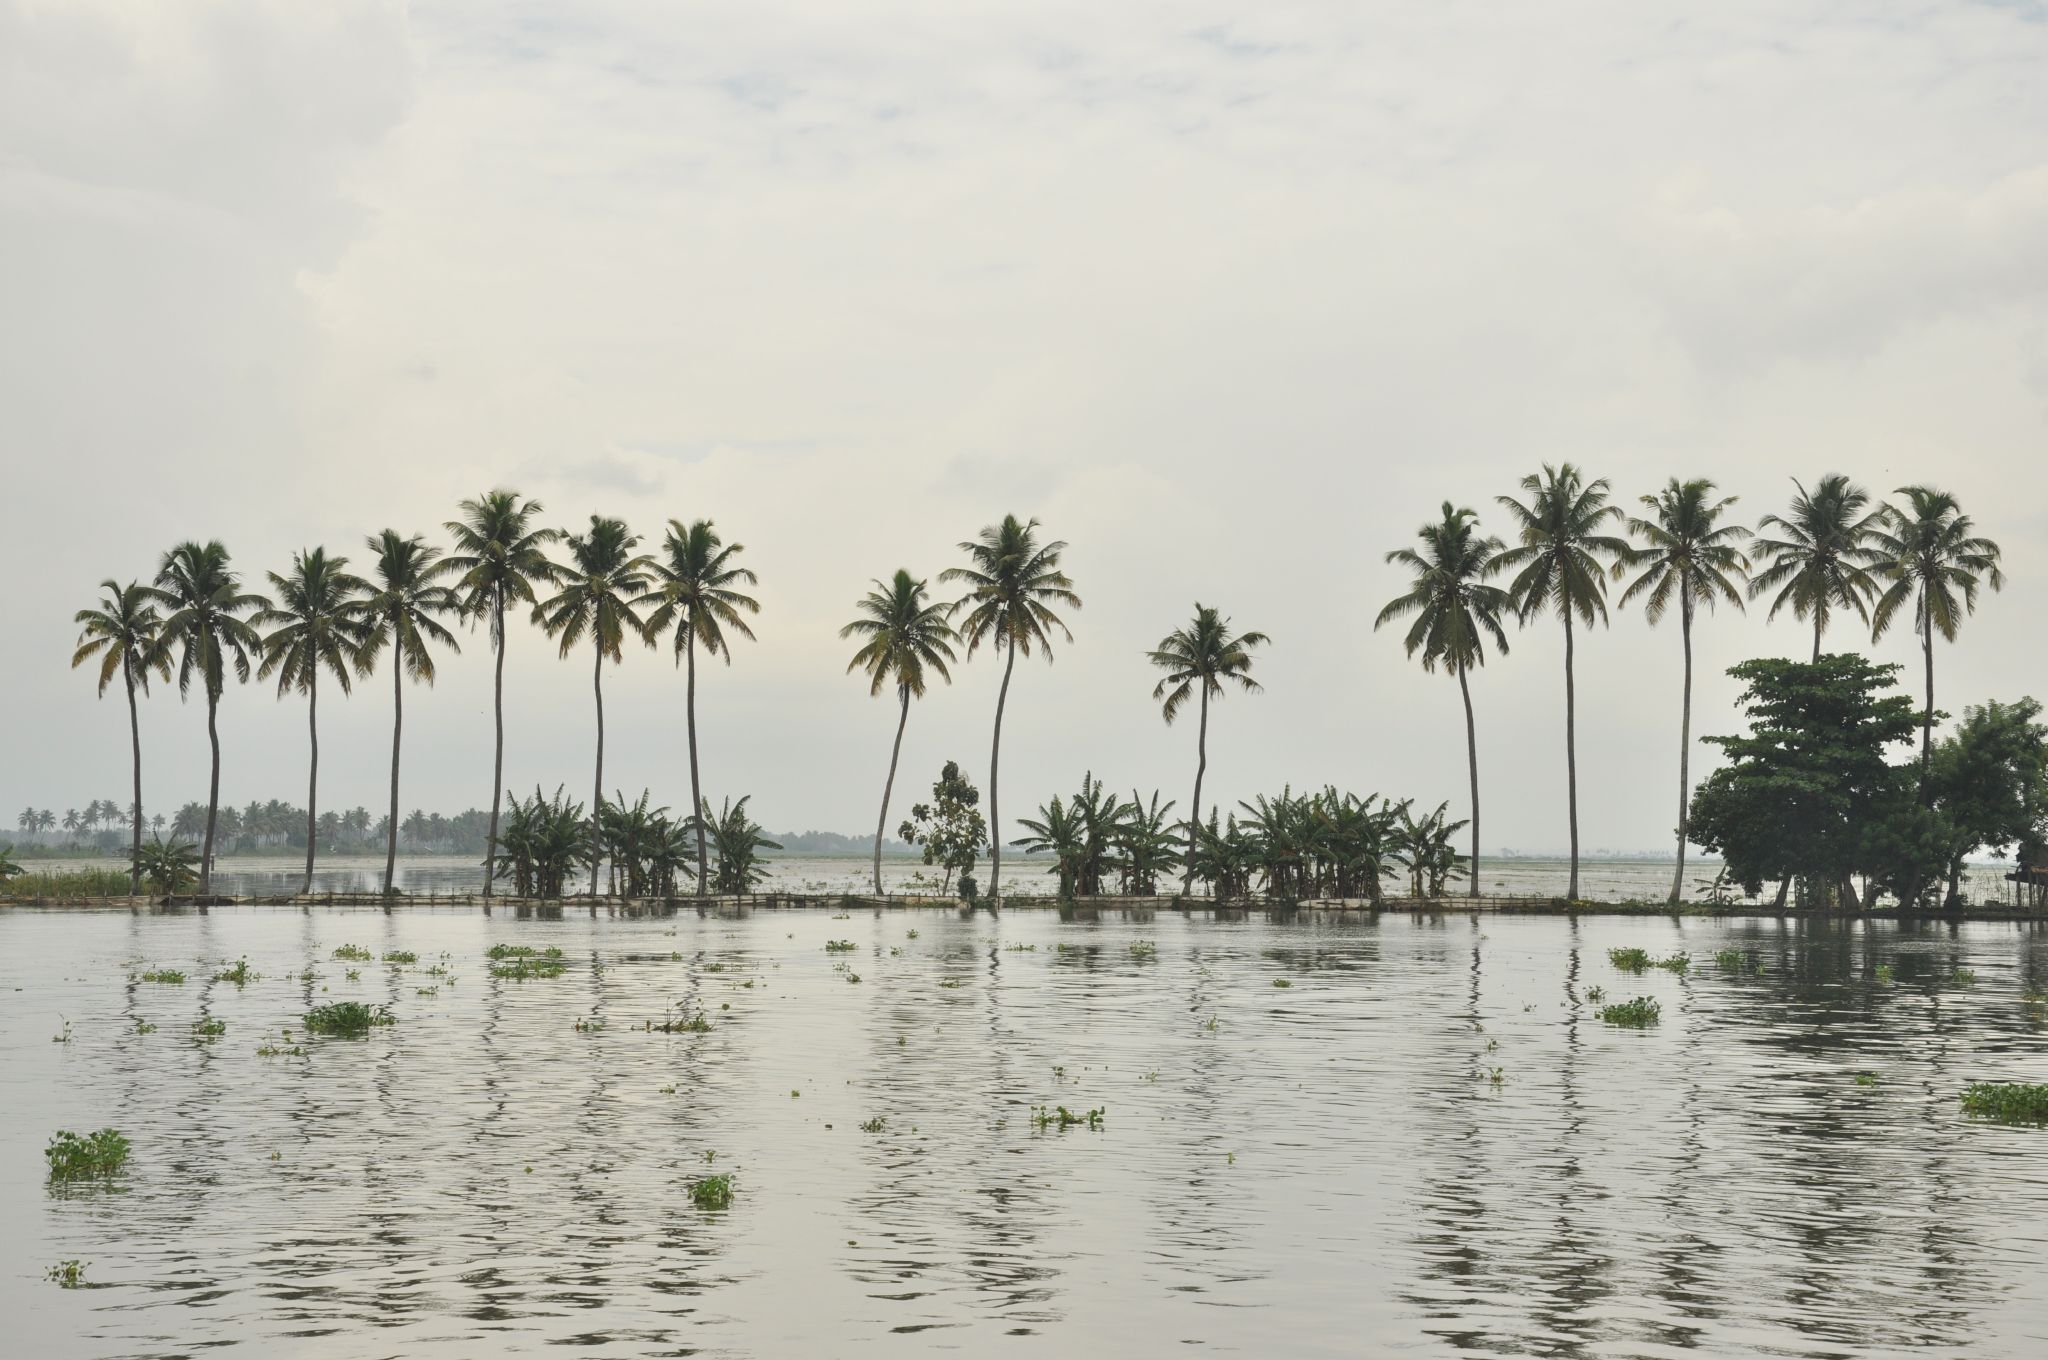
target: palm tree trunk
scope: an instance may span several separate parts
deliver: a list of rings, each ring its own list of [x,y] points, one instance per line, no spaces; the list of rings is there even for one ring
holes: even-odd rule
[[[708,894],[708,858],[699,773],[699,763],[694,713],[695,679],[695,631],[686,625],[687,678],[686,683],[686,719],[690,764],[693,815],[697,828],[697,895],[702,896]]]
[[[1821,652],[1822,634],[1824,626],[1824,616],[1816,609],[1814,621],[1814,637],[1811,660],[1813,664],[1818,664]]]
[[[208,689],[208,731],[211,755],[211,765],[207,821],[202,850],[202,860],[199,890],[201,897],[210,895],[217,822],[220,766],[220,749],[217,728],[217,712],[218,696],[209,684]]]
[[[1579,900],[1579,842],[1576,792],[1574,640],[1571,618],[1568,609],[1564,619],[1566,644],[1565,662],[1567,721],[1568,809],[1570,849],[1570,868],[1568,898],[1574,901]]]
[[[1472,850],[1469,877],[1469,897],[1479,897],[1480,821],[1480,803],[1476,756],[1476,731],[1466,669],[1461,663],[1457,669],[1465,716],[1468,751],[1468,770],[1472,811],[1471,824]],[[1374,885],[1376,890],[1378,877],[1374,874]]]
[[[306,864],[300,895],[311,894],[317,842],[317,776],[319,753],[317,729],[317,673],[309,668],[308,677],[309,766],[309,785],[307,815],[307,844]]]
[[[1000,870],[1002,838],[997,796],[998,792],[999,757],[1001,725],[1017,649],[1012,640],[999,694],[992,739],[990,778],[990,808],[991,868],[989,898],[993,906],[1000,906]]]
[[[504,785],[502,775],[504,726],[502,701],[505,655],[503,584],[497,587],[494,603],[496,652],[494,696],[495,744],[492,806],[486,852],[486,875],[483,894],[488,899],[493,893],[502,794]]]
[[[874,891],[878,897],[882,895],[881,864],[881,849],[893,788],[893,781],[897,770],[902,737],[906,726],[910,691],[908,685],[900,685],[901,714],[892,749],[892,756],[886,781],[875,841],[873,863]]]
[[[1926,707],[1923,716],[1923,723],[1920,782],[1922,803],[1930,801],[1928,778],[1931,755],[1931,732],[1934,698],[1933,630],[1931,624],[1931,615],[1922,607],[1922,629],[1925,678]]]
[[[391,661],[394,685],[394,713],[389,812],[387,820],[387,860],[383,893],[390,897],[395,891],[395,862],[399,831],[400,787],[400,758],[402,731],[402,681],[403,677],[402,640],[394,639],[394,649]]]
[[[1675,905],[1681,901],[1689,824],[1689,735],[1693,664],[1691,644],[1692,608],[1689,596],[1681,601],[1681,630],[1684,660],[1680,766],[1680,789],[1677,831],[1677,862],[1669,902]]]
[[[1200,822],[1199,813],[1200,794],[1206,767],[1206,731],[1208,700],[1207,684],[1205,679],[1201,694],[1200,723],[1198,731],[1198,763],[1189,822],[1188,851],[1181,896],[1191,896],[1197,841],[1197,831]]]
[[[133,663],[124,660],[124,675],[131,721],[132,768],[133,774],[133,822],[131,864],[131,895],[139,895],[141,878],[139,864],[143,823],[141,788],[141,749],[139,735],[139,719],[136,702]]]
[[[602,776],[604,745],[604,718],[601,685],[602,666],[604,654],[601,642],[595,647],[596,657],[593,678],[596,719],[596,758],[591,823],[591,861],[590,892],[593,897],[598,893],[601,846],[600,836],[602,801]]]

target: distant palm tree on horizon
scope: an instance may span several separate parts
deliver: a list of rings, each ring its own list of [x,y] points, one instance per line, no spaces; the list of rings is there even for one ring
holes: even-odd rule
[[[1252,649],[1271,643],[1267,634],[1255,631],[1232,635],[1228,618],[1196,600],[1191,624],[1167,634],[1146,656],[1152,665],[1168,672],[1152,691],[1152,700],[1162,703],[1162,717],[1169,726],[1199,684],[1198,762],[1188,826],[1188,849],[1181,896],[1191,894],[1196,846],[1200,825],[1200,795],[1206,768],[1206,738],[1210,698],[1224,697],[1224,681],[1234,681],[1244,693],[1259,693],[1263,687],[1251,676]]]
[[[365,541],[377,555],[377,580],[365,603],[369,623],[355,658],[357,669],[366,677],[371,674],[384,647],[391,646],[394,699],[390,790],[384,894],[389,897],[395,890],[395,860],[399,833],[400,761],[403,720],[403,680],[408,677],[431,686],[436,678],[435,664],[427,643],[435,641],[459,653],[459,642],[433,615],[459,612],[462,604],[454,591],[440,582],[459,568],[417,534],[405,538],[388,528]]]
[[[1503,656],[1510,651],[1500,615],[1513,607],[1507,591],[1484,583],[1499,570],[1504,545],[1497,538],[1480,536],[1476,511],[1442,503],[1440,521],[1423,525],[1416,531],[1421,550],[1401,547],[1386,554],[1387,563],[1407,566],[1415,577],[1410,590],[1382,607],[1373,628],[1413,613],[1415,618],[1404,640],[1405,654],[1420,659],[1426,674],[1443,664],[1459,682],[1465,718],[1472,813],[1469,822],[1473,843],[1468,895],[1479,896],[1480,799],[1476,752],[1476,728],[1468,680],[1470,670],[1485,663],[1485,638],[1490,635]]]
[[[856,605],[862,614],[840,630],[841,639],[858,636],[866,639],[847,666],[847,673],[863,668],[871,679],[870,697],[877,696],[893,678],[898,691],[900,710],[876,833],[873,856],[873,883],[876,896],[882,895],[881,850],[911,698],[925,695],[925,672],[929,668],[950,684],[948,663],[957,659],[951,645],[956,636],[948,621],[951,605],[930,602],[925,583],[900,567],[888,583],[876,580],[873,589]]]
[[[1751,577],[1747,591],[1752,601],[1772,590],[1778,591],[1765,618],[1770,621],[1789,603],[1797,619],[1812,619],[1814,632],[1811,661],[1819,662],[1823,635],[1835,608],[1853,609],[1866,623],[1870,621],[1866,601],[1877,594],[1877,586],[1868,569],[1878,560],[1869,543],[1884,510],[1866,510],[1871,497],[1842,474],[1823,475],[1811,494],[1797,479],[1789,518],[1767,513],[1759,522],[1749,556],[1768,565]],[[1765,529],[1777,529],[1784,537],[1764,538]]]
[[[123,678],[130,718],[133,780],[131,871],[131,896],[140,893],[143,816],[141,788],[142,757],[136,693],[138,686],[147,694],[149,673],[153,668],[166,683],[171,679],[168,660],[155,652],[162,621],[149,588],[133,582],[124,587],[110,578],[100,584],[105,593],[99,609],[79,610],[73,621],[82,627],[70,665],[75,669],[94,655],[101,659],[96,693],[102,697],[116,672]]]
[[[1751,534],[1745,526],[1718,522],[1737,497],[1713,499],[1714,481],[1702,478],[1682,482],[1674,476],[1660,494],[1640,496],[1639,501],[1652,512],[1651,518],[1629,518],[1628,529],[1648,542],[1644,549],[1631,549],[1623,565],[1646,568],[1619,598],[1622,607],[1643,596],[1647,621],[1654,628],[1674,598],[1678,601],[1684,663],[1676,866],[1669,902],[1681,901],[1689,821],[1690,710],[1692,693],[1692,629],[1696,604],[1704,603],[1711,611],[1720,598],[1743,610],[1741,582],[1746,579],[1748,560],[1732,541]]]
[[[984,640],[1007,654],[993,725],[989,782],[989,831],[991,846],[990,901],[1000,905],[1000,871],[1003,834],[998,808],[999,760],[1002,720],[1015,660],[1020,651],[1028,656],[1035,642],[1050,664],[1053,658],[1050,633],[1055,627],[1071,642],[1072,633],[1049,605],[1056,602],[1078,610],[1083,603],[1058,565],[1067,545],[1062,540],[1041,544],[1038,537],[1039,520],[1020,521],[1011,513],[1000,524],[984,527],[977,538],[957,545],[969,556],[970,566],[944,569],[939,581],[966,583],[969,592],[951,608],[969,610],[956,632],[965,642],[969,660]]]

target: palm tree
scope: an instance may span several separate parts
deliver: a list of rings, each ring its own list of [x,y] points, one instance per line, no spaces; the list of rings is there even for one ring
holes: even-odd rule
[[[202,896],[210,894],[214,844],[219,810],[220,750],[216,714],[230,664],[238,680],[246,683],[251,671],[250,654],[261,647],[261,638],[241,615],[269,605],[262,595],[244,592],[227,550],[218,540],[180,543],[164,555],[150,597],[169,610],[150,655],[151,664],[165,664],[173,647],[178,651],[177,674],[181,697],[187,695],[195,673],[200,677],[206,700],[211,762],[205,831],[201,851],[199,890]]]
[[[446,560],[451,570],[462,574],[453,587],[459,594],[464,615],[472,621],[488,618],[495,655],[494,704],[495,728],[493,790],[485,867],[484,896],[493,895],[503,793],[505,621],[507,603],[535,603],[535,585],[555,582],[559,568],[546,556],[545,547],[563,536],[559,529],[533,527],[532,520],[543,511],[539,501],[523,500],[513,491],[498,489],[460,504],[461,519],[445,523],[455,542],[455,553]]]
[[[1188,822],[1188,857],[1182,887],[1182,897],[1192,892],[1194,844],[1200,823],[1200,794],[1206,767],[1206,736],[1209,702],[1226,694],[1224,681],[1234,681],[1244,693],[1257,693],[1263,687],[1250,676],[1252,649],[1270,643],[1268,635],[1255,631],[1232,635],[1228,618],[1196,601],[1192,623],[1165,636],[1147,656],[1153,665],[1168,672],[1151,693],[1155,702],[1163,700],[1162,717],[1169,727],[1199,683],[1198,764]]]
[[[1485,638],[1490,636],[1503,656],[1509,651],[1501,614],[1513,606],[1508,592],[1485,582],[1500,569],[1503,546],[1498,539],[1479,535],[1476,512],[1444,501],[1439,522],[1423,524],[1417,532],[1420,549],[1404,548],[1387,553],[1386,561],[1406,566],[1415,577],[1410,590],[1386,604],[1374,621],[1375,630],[1394,619],[1415,615],[1404,644],[1408,657],[1420,656],[1425,672],[1433,672],[1440,664],[1448,668],[1458,681],[1465,714],[1471,806],[1472,871],[1469,895],[1478,896],[1480,799],[1476,754],[1476,730],[1468,680],[1470,670],[1485,663]]]
[[[876,697],[893,679],[898,692],[900,712],[874,845],[873,880],[875,895],[882,895],[881,848],[910,700],[925,695],[925,672],[929,668],[950,684],[948,663],[956,659],[951,643],[956,636],[947,620],[949,606],[929,602],[925,582],[913,578],[907,570],[899,569],[888,584],[878,580],[857,607],[861,615],[840,630],[841,639],[858,636],[865,640],[846,668],[849,673],[863,668],[871,679],[870,695]]]
[[[405,539],[389,528],[365,541],[377,555],[377,581],[364,604],[368,624],[354,661],[361,675],[370,675],[383,648],[391,645],[394,701],[391,777],[384,894],[393,894],[399,825],[400,765],[403,679],[433,684],[436,672],[428,643],[438,643],[459,652],[457,640],[434,616],[458,611],[463,607],[454,590],[440,582],[459,568],[417,534]]]
[[[1936,632],[1953,643],[1963,615],[1974,611],[1980,581],[1997,591],[2004,585],[1998,543],[1973,535],[1974,525],[1952,495],[1926,486],[1906,486],[1896,492],[1908,498],[1909,512],[1887,505],[1872,538],[1875,572],[1892,583],[1877,600],[1873,616],[1873,641],[1882,636],[1909,597],[1913,602],[1915,627],[1923,646],[1926,695],[1921,758],[1923,785],[1931,751],[1931,728],[1934,714],[1933,643]]]
[[[257,676],[263,680],[275,673],[279,698],[294,690],[308,697],[309,765],[306,862],[301,894],[311,893],[317,847],[317,785],[319,750],[317,719],[317,687],[320,669],[325,666],[346,696],[351,690],[349,664],[362,643],[366,627],[362,599],[368,583],[346,571],[346,557],[329,558],[322,547],[297,552],[289,574],[267,573],[277,597],[251,617],[254,624],[275,629],[263,638],[264,658]]]
[[[733,588],[739,584],[754,585],[758,578],[750,569],[733,565],[731,560],[745,549],[743,544],[725,544],[708,519],[688,524],[672,519],[664,543],[664,559],[653,564],[661,603],[646,625],[649,641],[673,625],[677,664],[687,664],[686,715],[693,806],[703,810],[695,723],[696,653],[700,644],[708,656],[723,655],[730,666],[731,652],[724,631],[727,627],[749,640],[755,639],[741,612],[759,614],[759,602]],[[701,816],[695,818],[698,856],[698,894],[708,893],[707,837],[718,825]]]
[[[1000,524],[983,528],[977,539],[960,543],[971,565],[945,569],[938,578],[943,582],[964,582],[969,592],[953,606],[970,610],[957,632],[966,642],[968,659],[984,641],[1007,655],[994,721],[989,786],[989,820],[991,851],[990,900],[999,904],[1002,828],[998,808],[999,754],[1003,712],[1017,654],[1029,655],[1035,643],[1052,662],[1051,630],[1057,629],[1071,642],[1071,632],[1049,605],[1059,603],[1078,610],[1083,603],[1058,565],[1067,546],[1063,541],[1039,542],[1037,519],[1022,522],[1008,514]]]
[[[559,641],[559,655],[565,659],[587,632],[593,643],[594,659],[593,681],[597,730],[594,792],[589,832],[593,851],[599,842],[599,821],[604,803],[602,792],[604,736],[602,668],[607,656],[615,662],[622,660],[622,647],[628,628],[651,647],[654,636],[635,608],[649,596],[652,583],[649,558],[631,554],[640,541],[621,520],[593,515],[588,532],[567,538],[571,562],[562,571],[560,592],[534,607],[533,619]],[[599,881],[598,856],[592,853],[590,891],[595,897]]]
[[[1741,583],[1746,577],[1748,561],[1735,542],[1751,532],[1744,526],[1719,522],[1736,497],[1714,498],[1715,483],[1703,478],[1682,482],[1672,477],[1659,495],[1638,498],[1652,517],[1628,519],[1629,530],[1646,541],[1643,548],[1630,550],[1624,565],[1645,568],[1619,599],[1623,607],[1642,595],[1648,622],[1655,627],[1675,597],[1678,603],[1684,665],[1676,867],[1669,902],[1677,904],[1682,896],[1689,817],[1690,706],[1692,691],[1692,628],[1697,604],[1713,609],[1719,599],[1743,609]]]
[[[1823,634],[1835,609],[1852,609],[1867,622],[1866,600],[1877,594],[1877,585],[1868,570],[1879,558],[1869,543],[1884,510],[1868,510],[1870,495],[1841,474],[1829,474],[1821,478],[1811,494],[1794,478],[1796,492],[1788,518],[1772,514],[1763,516],[1749,554],[1759,562],[1770,564],[1751,578],[1748,589],[1751,600],[1777,590],[1766,619],[1772,619],[1789,603],[1796,618],[1813,620],[1812,661],[1819,662]],[[1773,539],[1762,536],[1765,529],[1775,529],[1784,536]]]
[[[100,608],[78,611],[73,620],[82,627],[71,664],[74,669],[95,655],[101,659],[97,692],[102,698],[115,673],[122,675],[130,714],[133,788],[131,861],[140,854],[142,844],[141,751],[136,693],[139,686],[146,694],[151,669],[167,682],[170,674],[167,660],[155,653],[162,620],[149,589],[134,582],[125,587],[110,579],[100,583],[104,593]],[[139,868],[131,868],[131,893],[139,895],[141,875]]]
[[[1568,462],[1525,477],[1521,484],[1530,497],[1527,506],[1507,495],[1497,498],[1519,525],[1519,545],[1500,554],[1496,560],[1501,569],[1520,569],[1507,590],[1523,626],[1545,609],[1555,609],[1565,629],[1566,722],[1569,826],[1571,863],[1568,898],[1579,897],[1579,846],[1576,797],[1575,700],[1573,616],[1587,624],[1608,619],[1605,598],[1607,566],[1600,557],[1623,558],[1630,550],[1626,540],[1599,532],[1607,521],[1621,516],[1620,508],[1607,504],[1608,484],[1603,478],[1586,483],[1580,470]]]

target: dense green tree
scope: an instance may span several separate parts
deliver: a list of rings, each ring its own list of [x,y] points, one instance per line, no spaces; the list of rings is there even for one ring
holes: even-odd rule
[[[1206,738],[1210,700],[1226,694],[1226,682],[1235,683],[1244,693],[1258,693],[1262,687],[1251,675],[1253,649],[1270,643],[1269,636],[1256,630],[1234,635],[1228,618],[1197,601],[1191,623],[1166,635],[1147,656],[1152,665],[1168,673],[1155,685],[1152,700],[1162,703],[1162,718],[1170,726],[1191,695],[1199,695],[1198,760],[1191,811],[1187,822],[1190,860],[1182,885],[1183,896],[1191,892],[1193,842],[1199,824],[1201,787],[1206,769]]]
[[[1749,553],[1760,567],[1747,586],[1752,600],[1776,590],[1767,618],[1772,619],[1789,604],[1798,620],[1811,620],[1813,627],[1812,661],[1819,663],[1823,635],[1835,611],[1851,609],[1868,621],[1867,601],[1878,592],[1869,568],[1878,560],[1870,540],[1883,511],[1870,508],[1870,494],[1840,473],[1822,477],[1811,493],[1794,478],[1796,493],[1787,516],[1765,515]]]
[[[394,703],[390,792],[384,894],[394,894],[399,809],[404,679],[432,686],[437,675],[431,644],[460,651],[455,637],[436,617],[460,612],[461,600],[444,582],[460,568],[417,534],[405,538],[388,528],[366,541],[376,556],[376,583],[365,602],[367,627],[355,661],[362,675],[370,675],[386,647],[390,648]]]
[[[136,691],[146,692],[152,670],[167,683],[170,677],[168,660],[156,650],[162,619],[150,589],[134,582],[124,587],[111,579],[101,582],[103,594],[100,608],[78,611],[73,621],[82,627],[71,662],[73,669],[96,656],[100,662],[97,692],[102,698],[116,673],[122,676],[130,718],[133,792],[132,796],[131,893],[140,893],[141,871],[135,864],[142,849],[143,814],[141,794],[142,760]]]
[[[1715,498],[1711,479],[1671,480],[1659,495],[1639,497],[1650,515],[1628,519],[1630,531],[1645,541],[1628,553],[1625,566],[1642,570],[1621,596],[1622,607],[1641,597],[1648,621],[1654,628],[1675,601],[1678,607],[1683,656],[1683,681],[1676,867],[1669,899],[1675,905],[1682,895],[1688,833],[1690,729],[1693,666],[1692,635],[1696,606],[1705,605],[1710,611],[1722,600],[1742,610],[1742,583],[1749,563],[1735,542],[1751,533],[1746,527],[1721,521],[1736,497]]]
[[[1954,732],[1934,747],[1925,784],[1946,840],[1943,856],[1949,906],[1959,904],[1961,877],[1968,857],[1983,848],[2002,856],[2020,845],[2039,844],[2048,825],[2048,727],[2041,724],[2042,706],[2030,697],[2008,704],[1996,702],[1967,707]]]
[[[1070,811],[1060,796],[1055,795],[1049,804],[1040,805],[1038,818],[1018,818],[1018,824],[1028,832],[1010,843],[1028,854],[1046,854],[1052,856],[1052,863],[1047,872],[1058,876],[1057,896],[1064,901],[1078,894],[1086,852],[1085,834],[1081,819]]]
[[[1579,842],[1577,804],[1574,651],[1574,617],[1589,627],[1597,620],[1606,623],[1606,578],[1610,560],[1617,563],[1631,551],[1625,539],[1601,532],[1608,522],[1621,516],[1619,508],[1608,504],[1608,483],[1602,478],[1587,483],[1576,466],[1566,463],[1523,478],[1522,485],[1529,498],[1527,505],[1508,496],[1496,498],[1518,524],[1518,545],[1498,555],[1497,568],[1516,572],[1507,590],[1523,626],[1545,610],[1554,612],[1563,624],[1565,640],[1566,730],[1570,868],[1568,898],[1579,897]]]
[[[948,760],[933,786],[931,802],[914,804],[897,835],[906,842],[923,850],[923,864],[944,869],[944,891],[951,894],[955,873],[961,876],[963,896],[973,896],[973,873],[981,848],[988,840],[988,828],[978,807],[979,792],[961,771],[956,761]]]
[[[888,584],[878,580],[858,605],[859,615],[839,631],[841,639],[859,637],[863,642],[846,668],[849,673],[861,669],[870,677],[870,696],[877,696],[892,682],[896,687],[900,710],[875,837],[873,856],[873,891],[882,895],[881,850],[910,701],[925,695],[927,671],[950,683],[948,664],[956,659],[952,646],[955,635],[948,621],[949,606],[930,601],[925,584],[900,568]]]
[[[760,856],[760,850],[782,848],[780,844],[768,838],[746,811],[750,796],[742,796],[736,803],[726,800],[715,815],[707,800],[701,804],[695,819],[701,828],[707,830],[716,856],[712,871],[713,889],[720,894],[738,895],[752,891],[767,875],[767,864]]]

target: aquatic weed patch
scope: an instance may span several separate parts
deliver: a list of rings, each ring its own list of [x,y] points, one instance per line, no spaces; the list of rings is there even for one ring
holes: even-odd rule
[[[1623,971],[1634,973],[1641,973],[1650,966],[1652,961],[1648,951],[1638,947],[1609,948],[1608,957],[1611,966]]]
[[[419,962],[416,952],[403,950],[386,951],[381,960],[387,964],[402,965],[411,965]]]
[[[372,961],[375,956],[371,950],[352,944],[345,944],[334,949],[331,955],[332,959],[356,962]]]
[[[226,1021],[216,1018],[207,1018],[193,1023],[192,1032],[195,1037],[203,1041],[210,1041],[218,1038],[225,1034],[227,1027]]]
[[[529,953],[511,957],[489,964],[489,977],[518,981],[541,978],[561,977],[566,971],[566,965],[555,950],[554,956],[533,956]]]
[[[83,1284],[84,1271],[89,1263],[74,1258],[61,1261],[46,1270],[45,1278],[64,1288],[80,1288]]]
[[[824,946],[825,953],[839,953],[855,951],[858,947],[854,942],[846,940],[828,940]]]
[[[1653,961],[1651,967],[1678,974],[1686,973],[1690,966],[1690,955],[1681,951],[1662,959]]]
[[[51,1180],[68,1181],[103,1178],[116,1174],[125,1167],[132,1150],[129,1140],[112,1128],[104,1128],[85,1136],[63,1129],[52,1137],[44,1152]]]
[[[1041,1105],[1033,1108],[1031,1117],[1034,1127],[1040,1130],[1055,1128],[1062,1131],[1070,1127],[1084,1126],[1093,1131],[1100,1131],[1105,1127],[1106,1106],[1077,1113],[1062,1105],[1051,1107]]]
[[[689,1191],[692,1202],[697,1208],[707,1210],[723,1210],[731,1207],[733,1197],[732,1176],[728,1173],[702,1177],[690,1183]]]
[[[1599,1013],[1602,1020],[1613,1025],[1634,1028],[1646,1028],[1660,1023],[1661,1006],[1653,997],[1639,997],[1631,1000],[1604,1006]]]
[[[225,968],[213,975],[213,981],[231,983],[239,987],[260,979],[261,975],[250,968],[247,958],[243,956],[234,965]]]
[[[310,1010],[304,1016],[303,1027],[310,1033],[341,1037],[359,1037],[367,1034],[373,1028],[395,1024],[395,1019],[387,1010],[360,1002],[335,1002]]]
[[[1961,1109],[1968,1115],[2008,1124],[2048,1124],[2048,1084],[2004,1083],[1971,1083],[1965,1087],[1960,1096]]]
[[[140,975],[140,980],[149,983],[167,985],[183,985],[187,980],[187,975],[181,970],[164,968],[151,970]]]

